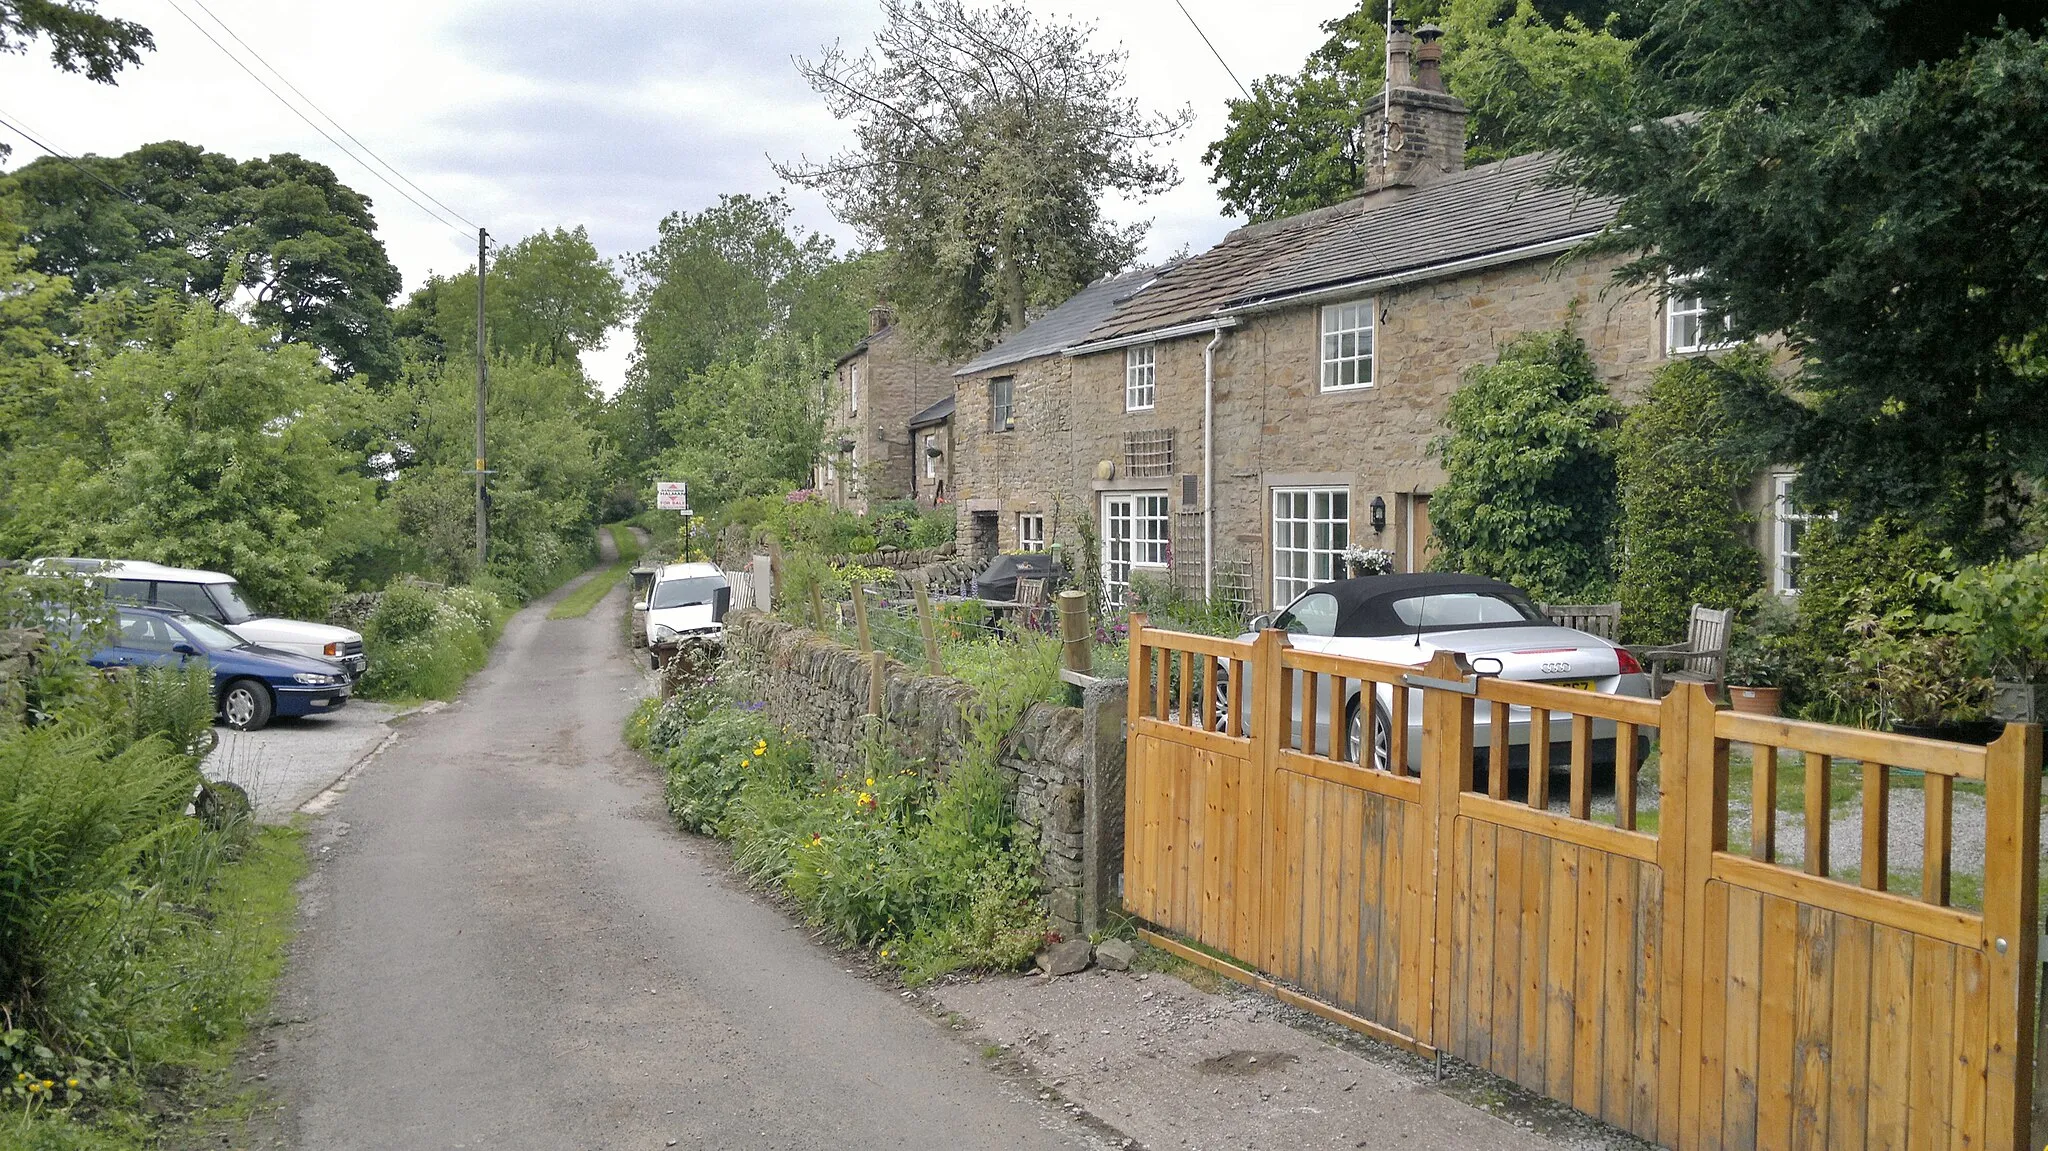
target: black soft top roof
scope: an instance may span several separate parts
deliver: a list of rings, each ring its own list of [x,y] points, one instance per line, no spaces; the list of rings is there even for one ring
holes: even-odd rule
[[[1496,579],[1468,574],[1422,572],[1356,577],[1313,586],[1306,594],[1326,593],[1335,597],[1338,604],[1337,635],[1371,635],[1392,634],[1408,628],[1393,611],[1394,602],[1421,594],[1497,593],[1526,602],[1529,597],[1516,586]]]

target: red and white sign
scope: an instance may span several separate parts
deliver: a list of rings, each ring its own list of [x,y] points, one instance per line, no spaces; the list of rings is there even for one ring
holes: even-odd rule
[[[657,509],[683,512],[687,514],[690,510],[687,498],[685,482],[657,481]]]

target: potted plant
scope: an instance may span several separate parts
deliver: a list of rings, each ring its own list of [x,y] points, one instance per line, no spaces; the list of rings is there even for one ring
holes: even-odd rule
[[[2014,722],[2048,722],[2048,551],[1972,568],[1938,583],[1936,590],[1950,611],[1929,621],[1955,636],[1994,681],[1992,711],[1998,719]]]
[[[1394,571],[1394,555],[1390,549],[1361,547],[1353,545],[1344,549],[1341,556],[1350,576],[1355,577],[1390,574]]]
[[[1798,663],[1795,634],[1797,611],[1776,595],[1760,594],[1747,605],[1747,610],[1733,626],[1727,651],[1726,684],[1732,710],[1763,715],[1780,715],[1785,687],[1794,676]]]
[[[1846,630],[1856,638],[1844,662],[1836,693],[1870,721],[1901,734],[1961,742],[1988,743],[2003,729],[1991,716],[1992,682],[1979,672],[1972,655],[1958,636],[1917,626],[1904,608],[1878,617],[1867,606],[1848,622]]]

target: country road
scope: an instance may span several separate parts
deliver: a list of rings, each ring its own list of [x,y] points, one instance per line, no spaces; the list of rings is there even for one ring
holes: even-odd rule
[[[624,583],[585,619],[547,620],[547,597],[513,618],[490,665],[448,709],[412,720],[311,828],[315,868],[305,887],[304,924],[277,1006],[276,1046],[258,1064],[280,1095],[286,1145],[308,1149],[545,1148],[1049,1148],[1105,1145],[1031,1091],[983,1067],[978,1056],[885,987],[853,974],[777,909],[732,881],[714,848],[676,832],[662,808],[657,777],[620,739],[642,682],[619,637]]]

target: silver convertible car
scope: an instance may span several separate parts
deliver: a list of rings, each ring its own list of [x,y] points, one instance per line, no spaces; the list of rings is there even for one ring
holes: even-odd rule
[[[1407,573],[1354,578],[1315,585],[1274,615],[1254,618],[1252,636],[1268,627],[1285,631],[1290,647],[1422,668],[1439,651],[1461,652],[1477,672],[1513,680],[1532,681],[1605,693],[1648,697],[1651,682],[1632,654],[1605,638],[1552,623],[1523,591],[1499,580],[1463,574]],[[1388,766],[1392,687],[1379,683],[1372,699],[1375,764],[1383,771]],[[1341,703],[1341,730],[1347,731],[1349,762],[1360,762],[1363,704],[1359,681],[1349,681],[1349,693]],[[1510,768],[1526,766],[1529,708],[1510,708]],[[1591,732],[1593,763],[1608,768],[1615,762],[1614,723],[1596,719]],[[1419,768],[1422,745],[1421,693],[1410,688],[1408,756],[1410,768]],[[1562,712],[1553,714],[1551,764],[1568,758],[1570,729]],[[1329,748],[1333,701],[1318,692],[1317,744]],[[1477,748],[1490,746],[1490,708],[1481,707],[1475,716]],[[1295,717],[1297,739],[1303,719]]]

